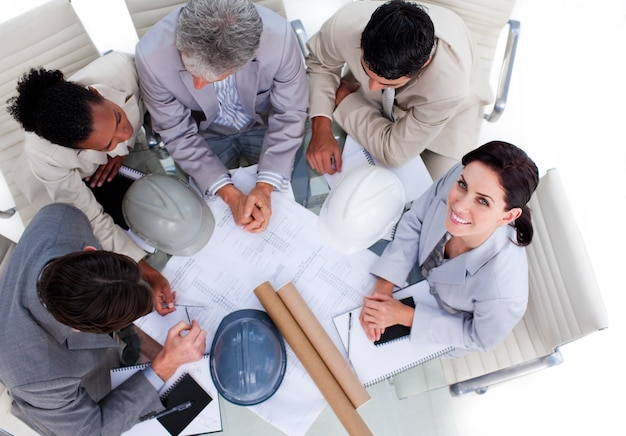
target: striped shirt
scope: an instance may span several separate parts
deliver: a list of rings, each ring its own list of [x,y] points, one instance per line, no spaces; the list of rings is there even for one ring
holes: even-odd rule
[[[220,112],[214,122],[221,125],[241,129],[247,125],[251,119],[243,110],[236,86],[235,75],[229,75],[226,79],[213,83],[218,101],[220,106]],[[272,185],[278,190],[283,191],[287,189],[289,185],[289,179],[283,177],[279,174],[269,171],[259,171],[257,175],[257,182],[264,182]],[[207,189],[209,194],[214,195],[219,189],[232,182],[229,174],[225,173]]]
[[[219,114],[214,122],[223,126],[234,127],[241,130],[251,119],[244,111],[238,94],[235,80],[235,76],[231,74],[226,79],[219,81],[213,83],[220,108]]]

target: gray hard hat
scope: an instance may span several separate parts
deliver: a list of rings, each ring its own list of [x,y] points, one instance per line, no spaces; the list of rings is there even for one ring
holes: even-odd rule
[[[191,256],[204,247],[209,240],[215,227],[215,219],[205,201],[189,186],[175,176],[159,174],[151,174],[136,180],[127,191],[123,200],[122,209],[124,217],[130,229],[149,244],[168,254],[184,256]]]

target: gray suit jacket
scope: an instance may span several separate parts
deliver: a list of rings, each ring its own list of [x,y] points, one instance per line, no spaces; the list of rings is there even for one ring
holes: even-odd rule
[[[180,9],[176,9],[147,32],[138,43],[136,50],[136,63],[145,104],[152,117],[155,130],[160,134],[169,152],[187,174],[192,177],[203,193],[221,176],[227,173],[226,168],[208,146],[204,138],[222,135],[212,129],[211,124],[218,114],[219,108],[213,85],[207,85],[199,90],[194,89],[191,74],[185,70],[180,54],[175,45],[175,31]],[[285,179],[290,179],[295,154],[302,141],[308,105],[308,86],[301,52],[289,23],[285,19],[263,7],[256,6],[264,24],[259,48],[254,59],[240,71],[235,74],[239,96],[244,110],[255,122],[247,130],[267,127],[259,163],[259,171],[266,171],[281,175]],[[203,114],[204,121],[197,124],[192,115],[192,111]]]
[[[444,304],[456,310],[454,315],[442,309],[419,304],[416,308],[411,331],[411,340],[418,342],[432,342],[455,346],[455,351],[449,354],[456,357],[470,351],[482,351],[494,348],[507,336],[525,313],[528,299],[528,270],[525,249],[515,244],[515,230],[510,226],[501,226],[483,244],[432,269],[426,278],[433,292],[437,293]],[[439,180],[415,202],[399,223],[394,239],[372,269],[372,273],[393,283],[397,286],[403,286],[410,271],[416,264],[421,266],[446,231],[445,222],[447,211],[446,201],[449,190],[458,179],[463,167],[459,163]]]
[[[89,222],[83,213],[68,204],[56,203],[42,208],[28,226],[13,253],[4,275],[0,280],[0,299],[4,312],[0,320],[0,382],[6,386],[13,400],[12,413],[43,435],[117,435],[133,426],[144,415],[152,411],[163,410],[158,394],[141,371],[103,398],[110,388],[96,394],[96,385],[89,382],[95,379],[108,380],[110,366],[103,365],[113,355],[119,360],[119,345],[109,336],[74,331],[69,327],[57,322],[40,303],[36,288],[36,282],[43,267],[51,260],[65,254],[83,250],[87,245],[98,246]]]

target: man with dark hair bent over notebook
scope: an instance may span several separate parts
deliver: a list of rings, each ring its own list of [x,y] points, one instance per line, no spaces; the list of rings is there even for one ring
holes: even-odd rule
[[[206,347],[206,332],[194,321],[190,324],[182,322],[170,329],[164,348],[154,359],[150,367],[136,373],[114,390],[110,390],[109,369],[120,365],[121,346],[109,335],[151,311],[153,307],[153,292],[142,278],[141,270],[135,262],[127,256],[100,250],[87,217],[79,210],[67,204],[55,203],[42,208],[27,228],[14,251],[0,282],[0,299],[4,313],[0,320],[0,382],[6,386],[12,399],[12,413],[38,432],[47,435],[117,435],[130,428],[144,416],[164,410],[157,392],[182,364],[201,359]]]

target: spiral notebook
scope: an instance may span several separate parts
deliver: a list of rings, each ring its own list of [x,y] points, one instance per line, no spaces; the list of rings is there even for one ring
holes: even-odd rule
[[[389,168],[400,180],[405,190],[406,198],[406,202],[410,202],[416,199],[432,185],[433,181],[420,156],[416,157],[404,164],[398,167],[387,167],[374,158],[370,153],[353,138],[347,135],[342,152],[342,172],[331,175],[326,173],[324,177],[331,189],[338,183],[342,176],[364,165],[376,165]]]
[[[410,334],[411,328],[400,324],[396,324],[386,328],[380,339],[374,342],[375,346],[380,346],[392,341],[398,340],[404,338]],[[413,297],[409,296],[400,300],[400,302],[413,308],[415,308],[415,303]]]
[[[352,365],[359,379],[365,386],[369,386],[430,360],[441,356],[453,350],[454,347],[431,343],[414,343],[409,340],[409,335],[400,335],[383,344],[377,345],[368,339],[358,320],[360,315],[361,306],[350,311],[334,317],[333,321]],[[428,283],[424,280],[394,293],[394,298],[401,300],[410,297],[418,304],[425,304],[436,306],[435,300],[429,293]]]
[[[135,180],[136,180],[146,175],[145,174],[145,173],[125,165],[123,165],[118,169],[118,174],[128,179]]]
[[[172,435],[179,435],[199,414],[213,399],[195,380],[188,372],[179,377],[169,389],[160,396],[167,411],[183,405],[188,404],[184,410],[176,411],[160,417],[156,418],[168,431]]]
[[[122,435],[127,436],[141,436],[194,435],[222,431],[221,413],[216,389],[210,374],[209,363],[209,355],[205,355],[201,360],[181,365],[173,376],[167,381],[159,393],[166,408],[170,408],[190,399],[189,395],[193,396],[194,402],[189,409],[159,418],[145,420],[140,422]],[[112,389],[114,389],[135,373],[147,367],[149,363],[111,369],[110,373]],[[191,415],[195,415],[190,420]]]

